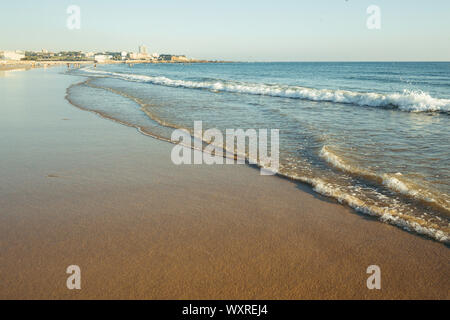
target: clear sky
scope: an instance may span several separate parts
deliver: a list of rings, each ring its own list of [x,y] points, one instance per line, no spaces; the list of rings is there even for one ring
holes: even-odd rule
[[[119,1],[113,0],[22,0],[18,1],[2,1],[0,8],[0,49],[39,50],[43,48],[53,51],[66,50],[101,51],[137,51],[138,45],[145,44],[151,52],[181,54],[196,58],[221,59],[247,61],[377,61],[389,60],[394,61],[410,60],[423,61],[450,61],[450,0],[444,0],[303,0],[228,0],[224,1],[210,0],[123,0]],[[367,7],[372,4],[381,7],[381,30],[370,30],[366,27]],[[68,15],[65,11],[69,5],[78,5],[81,10],[81,29],[69,30],[66,25]]]

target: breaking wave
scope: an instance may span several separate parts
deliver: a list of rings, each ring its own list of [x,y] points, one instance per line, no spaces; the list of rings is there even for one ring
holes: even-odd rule
[[[440,229],[438,226],[428,222],[421,218],[402,214],[391,208],[381,207],[365,203],[364,201],[357,197],[342,191],[330,184],[319,178],[293,177],[295,179],[310,184],[313,188],[313,190],[321,194],[335,199],[340,203],[348,205],[357,211],[361,213],[376,217],[381,221],[401,228],[408,231],[428,236],[438,241],[449,244],[450,240],[450,235],[445,231]]]
[[[84,68],[83,71],[95,74],[108,76],[130,81],[143,82],[172,87],[180,87],[194,89],[203,89],[221,92],[241,93],[248,94],[316,101],[331,102],[363,106],[387,108],[395,108],[407,112],[433,112],[450,113],[450,99],[446,99],[434,98],[427,93],[422,91],[415,91],[405,90],[400,93],[392,93],[388,94],[365,92],[356,92],[344,90],[319,89],[296,86],[266,84],[219,80],[196,81],[186,80],[176,80],[161,76],[151,76],[111,72],[96,70],[89,68]]]
[[[380,174],[369,171],[352,164],[348,163],[332,151],[328,146],[323,146],[319,154],[324,160],[332,166],[347,173],[363,177],[383,185],[389,189],[396,192],[411,198],[417,200],[434,205],[445,211],[450,212],[450,205],[449,201],[445,199],[445,196],[435,191],[426,189],[417,185],[417,184],[404,178],[401,173],[386,173]]]

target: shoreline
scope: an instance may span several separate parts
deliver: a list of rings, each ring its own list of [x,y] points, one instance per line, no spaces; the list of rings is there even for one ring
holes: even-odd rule
[[[65,66],[68,64],[81,64],[85,65],[94,63],[90,61],[5,61],[1,62],[0,60],[0,71],[24,70],[28,70],[32,69],[41,68]]]
[[[446,232],[435,225],[423,225],[424,222],[416,218],[396,214],[394,210],[386,210],[381,207],[371,206],[362,206],[358,199],[346,194],[336,194],[330,189],[326,187],[320,177],[315,177],[311,178],[284,174],[278,171],[274,176],[307,186],[315,193],[353,210],[358,214],[376,219],[381,223],[389,224],[398,228],[403,231],[424,237],[443,244],[448,247],[450,245],[450,241]],[[67,88],[65,99],[74,106],[82,110],[93,113],[105,119],[130,127],[137,129],[142,134],[163,141],[174,144],[171,140],[144,129],[131,123],[124,122],[119,119],[107,115],[101,112],[89,109],[74,103],[69,97],[69,92],[72,87],[90,83],[93,78],[87,75],[83,75],[87,80],[72,85]],[[189,131],[189,129],[177,126],[171,123],[164,122],[146,111],[147,116],[162,126],[173,129],[183,129]],[[121,93],[112,89],[107,89],[99,87],[115,94],[126,98],[142,108],[143,104],[129,96]],[[260,165],[250,165],[248,159],[245,160],[246,165],[260,169]],[[193,135],[192,130],[189,135]]]
[[[449,280],[448,250],[446,246],[355,213],[350,209],[315,193],[310,187],[278,177],[265,177],[247,166],[175,166],[170,161],[171,144],[139,134],[127,127],[73,107],[64,98],[66,87],[77,82],[76,77],[58,74],[56,70],[41,69],[0,80],[4,82],[5,107],[0,118],[6,134],[0,144],[7,152],[0,165],[5,171],[4,188],[0,189],[0,205],[4,213],[0,218],[0,267],[6,279],[0,285],[0,298],[39,299],[283,299],[448,299]],[[71,264],[81,265],[83,289],[77,292],[67,290],[65,268]],[[382,273],[382,290],[367,290],[366,285],[366,268],[373,264],[380,265]],[[16,98],[5,93],[21,84],[26,84]],[[48,95],[42,98],[42,90],[48,90]],[[18,128],[29,128],[20,134]]]

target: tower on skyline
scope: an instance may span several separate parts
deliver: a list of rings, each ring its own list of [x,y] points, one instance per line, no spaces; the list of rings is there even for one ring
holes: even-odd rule
[[[144,45],[140,45],[142,46],[139,46],[139,52],[140,54],[144,54],[144,55],[148,54],[147,49],[148,48]]]

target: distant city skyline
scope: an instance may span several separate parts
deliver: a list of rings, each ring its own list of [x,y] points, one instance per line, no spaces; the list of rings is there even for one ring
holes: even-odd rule
[[[20,2],[5,2],[0,13],[0,50],[28,50],[39,51],[43,49],[55,52],[66,50],[81,50],[87,52],[116,51],[139,52],[139,46],[145,45],[148,52],[183,54],[192,58],[244,61],[450,61],[450,1],[444,0],[427,1],[347,0],[298,1],[294,0],[264,1],[240,1],[230,0],[226,2],[198,0],[187,1],[175,0],[170,2],[137,0],[126,2],[117,2],[78,0],[69,1],[46,0],[38,1],[25,0]],[[367,29],[366,22],[370,15],[366,11],[371,4],[381,9],[381,29]],[[69,16],[67,9],[71,4],[80,7],[80,29],[69,30],[66,23]]]

